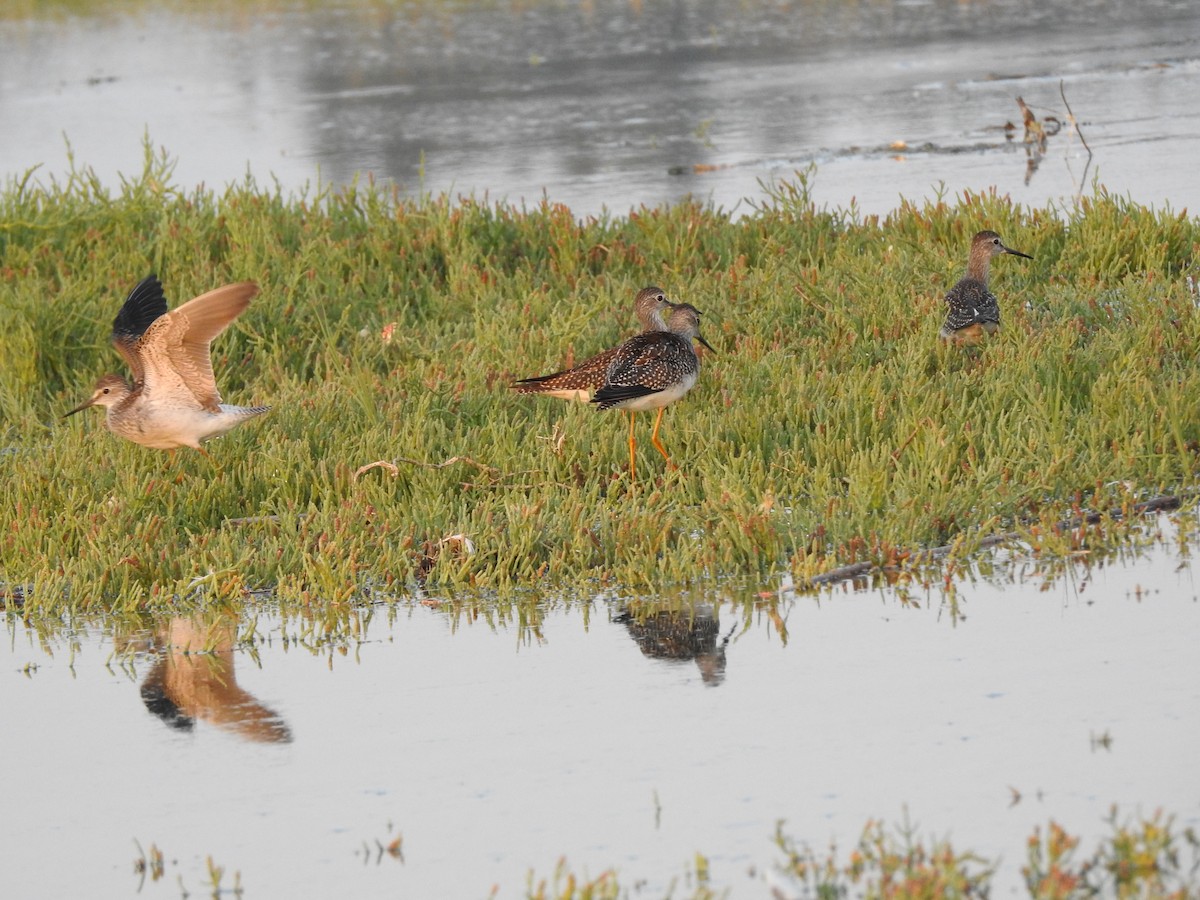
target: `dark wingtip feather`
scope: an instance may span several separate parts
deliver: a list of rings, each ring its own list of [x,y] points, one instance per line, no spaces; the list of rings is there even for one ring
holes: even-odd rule
[[[138,283],[131,291],[113,322],[113,339],[123,339],[127,340],[139,338],[155,320],[167,312],[167,304],[161,284],[155,275],[151,274]]]
[[[540,385],[544,384],[551,379],[561,376],[565,372],[557,372],[549,375],[532,377],[518,380],[511,383],[509,387],[519,392],[529,392],[536,391]]]
[[[657,392],[659,390],[642,385],[635,384],[631,385],[617,385],[607,384],[594,394],[590,402],[596,404],[597,408],[602,410],[624,401],[640,398]]]

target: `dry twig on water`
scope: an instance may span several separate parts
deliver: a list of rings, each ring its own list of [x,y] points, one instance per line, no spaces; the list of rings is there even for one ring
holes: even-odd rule
[[[1077,202],[1082,195],[1083,187],[1086,182],[1086,176],[1093,158],[1093,153],[1083,134],[1079,123],[1070,107],[1065,95],[1065,83],[1060,78],[1060,94],[1067,112],[1067,118],[1076,134],[1080,137],[1081,142],[1088,154],[1084,169],[1080,179],[1079,188],[1076,195]]]

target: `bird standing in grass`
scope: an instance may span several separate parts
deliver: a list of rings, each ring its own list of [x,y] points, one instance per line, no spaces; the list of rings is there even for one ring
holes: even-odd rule
[[[67,417],[94,405],[106,407],[106,425],[111,432],[149,448],[172,450],[189,446],[204,453],[201,443],[269,410],[265,406],[245,407],[222,404],[215,382],[210,355],[210,342],[246,309],[259,288],[252,282],[233,283],[204,294],[169,312],[161,284],[153,274],[135,285],[113,322],[112,342],[132,370],[132,383],[117,375],[105,375],[97,382],[91,399],[67,413]]]
[[[587,403],[594,394],[604,383],[606,371],[618,349],[613,347],[594,356],[569,369],[547,375],[519,380],[510,386],[516,393],[531,393]],[[639,291],[635,303],[635,312],[644,331],[666,331],[663,314],[671,305],[662,290],[655,286],[648,286]]]
[[[945,300],[949,308],[945,321],[939,333],[941,339],[954,343],[978,343],[985,334],[990,335],[998,331],[1000,326],[1000,313],[997,299],[987,285],[990,263],[993,257],[1006,254],[1032,259],[1029,255],[1005,246],[997,232],[986,230],[976,234],[972,241],[966,273],[946,295]]]
[[[643,410],[659,409],[652,434],[652,442],[670,466],[674,466],[658,437],[665,407],[684,396],[695,384],[699,371],[699,359],[693,344],[693,338],[710,350],[714,350],[700,334],[699,325],[700,311],[688,303],[673,304],[666,320],[667,330],[645,332],[626,341],[617,348],[607,370],[604,383],[590,400],[601,410],[614,407],[630,411],[629,447],[631,480],[636,480],[634,413]]]

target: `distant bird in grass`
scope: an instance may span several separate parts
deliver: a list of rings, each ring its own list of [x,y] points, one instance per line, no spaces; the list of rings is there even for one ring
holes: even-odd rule
[[[111,432],[149,448],[172,450],[189,446],[204,453],[201,443],[228,431],[244,421],[269,411],[267,406],[243,407],[222,404],[215,382],[210,355],[210,342],[246,309],[259,288],[252,282],[233,283],[204,294],[169,312],[161,284],[153,274],[135,285],[113,322],[112,342],[132,370],[132,383],[117,375],[105,375],[97,382],[91,399],[67,413],[65,417],[97,404],[106,408],[106,425]]]
[[[615,407],[630,411],[629,447],[631,480],[636,478],[635,453],[634,412],[658,408],[651,441],[670,466],[674,465],[657,436],[666,406],[684,396],[695,384],[699,371],[699,359],[692,341],[697,340],[711,351],[711,347],[699,333],[700,311],[688,303],[673,304],[666,320],[667,331],[647,331],[626,341],[617,348],[607,370],[604,383],[591,400],[600,410]]]
[[[619,348],[613,348],[596,355],[569,369],[543,376],[523,379],[513,383],[510,387],[518,393],[537,394],[586,403],[604,383],[606,371]],[[635,313],[644,330],[661,332],[667,330],[662,313],[672,307],[661,288],[649,285],[638,292],[635,303]]]
[[[978,343],[985,334],[991,335],[999,330],[1000,316],[998,301],[987,285],[990,263],[993,257],[1006,254],[1032,259],[1029,255],[1005,246],[997,233],[987,230],[976,233],[972,241],[966,273],[946,295],[945,300],[949,308],[945,321],[939,333],[941,339],[954,343]]]

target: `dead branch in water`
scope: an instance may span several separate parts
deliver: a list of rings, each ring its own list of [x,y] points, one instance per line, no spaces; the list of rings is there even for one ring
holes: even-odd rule
[[[1078,135],[1087,153],[1087,160],[1079,181],[1075,197],[1077,202],[1081,197],[1093,157],[1093,153],[1065,96],[1065,81],[1060,79],[1060,96],[1066,109],[1065,118],[1061,119],[1055,115],[1046,115],[1040,119],[1021,96],[1014,97],[1021,113],[1024,131],[1023,138],[1027,161],[1024,183],[1028,185],[1039,167],[1047,151],[1048,139],[1060,132],[1065,120]],[[1005,125],[1006,134],[1010,140],[1015,127],[1011,122]]]
[[[1062,99],[1068,115],[1068,120],[1072,125],[1074,129],[1079,136],[1082,144],[1088,152],[1090,161],[1092,152],[1083,134],[1078,121],[1075,117],[1070,107],[1065,95],[1065,86],[1064,81],[1060,79],[1060,95]]]
[[[1087,161],[1080,179],[1080,185],[1075,198],[1077,202],[1082,196],[1083,188],[1086,183],[1086,176],[1093,159],[1093,153],[1083,134],[1079,123],[1070,107],[1065,95],[1065,81],[1060,78],[1060,94],[1067,112],[1067,118],[1075,132],[1080,138],[1081,142],[1088,154]]]

